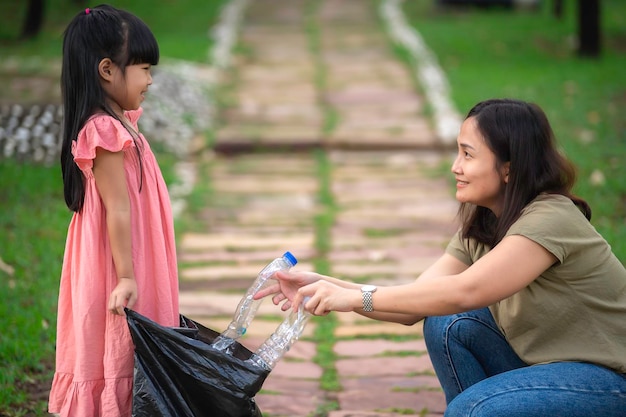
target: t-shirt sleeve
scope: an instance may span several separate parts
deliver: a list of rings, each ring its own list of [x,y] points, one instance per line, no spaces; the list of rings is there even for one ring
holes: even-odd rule
[[[74,160],[82,171],[90,170],[93,166],[93,161],[96,156],[96,149],[98,147],[111,152],[118,152],[132,146],[133,140],[129,132],[125,129],[121,123],[112,117],[103,115],[90,119],[79,133],[77,141],[73,150]]]
[[[568,198],[560,196],[549,199],[535,201],[525,208],[520,218],[511,226],[506,235],[521,235],[539,244],[555,256],[561,263],[574,251],[583,246],[589,239],[589,223],[582,213]]]
[[[467,249],[466,245],[463,242],[461,235],[462,231],[460,229],[452,238],[449,243],[446,249],[446,252],[465,264],[466,265],[470,265],[473,263],[471,255]]]

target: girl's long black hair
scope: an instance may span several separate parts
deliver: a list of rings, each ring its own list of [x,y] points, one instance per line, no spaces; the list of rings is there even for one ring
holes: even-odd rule
[[[540,107],[535,104],[513,99],[493,99],[478,103],[468,112],[466,119],[471,117],[475,118],[478,128],[490,150],[495,153],[498,168],[509,161],[508,182],[504,188],[504,203],[501,215],[497,218],[491,210],[468,203],[460,204],[459,213],[462,223],[462,234],[464,238],[473,238],[479,242],[494,246],[501,241],[512,224],[519,218],[524,207],[541,193],[561,194],[571,199],[579,208],[587,218],[591,220],[591,210],[587,202],[571,193],[576,180],[576,170],[573,164],[562,155],[557,148],[555,137],[546,115]]]
[[[124,71],[126,66],[143,63],[155,65],[159,62],[159,49],[155,37],[144,22],[132,14],[108,5],[100,5],[94,8],[84,10],[76,15],[65,30],[63,42],[63,60],[61,78],[64,114],[61,155],[61,165],[64,187],[64,195],[67,206],[75,212],[81,212],[84,203],[85,189],[83,176],[72,155],[72,145],[78,138],[78,133],[93,114],[100,112],[104,112],[119,120],[131,133],[134,139],[138,136],[114,112],[107,103],[105,92],[101,86],[98,66],[102,59],[109,58]]]

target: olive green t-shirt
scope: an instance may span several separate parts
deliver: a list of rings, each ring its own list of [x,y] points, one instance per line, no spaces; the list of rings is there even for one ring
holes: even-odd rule
[[[626,269],[612,252],[610,246],[587,220],[578,208],[566,196],[542,194],[525,207],[520,218],[512,225],[506,235],[521,235],[541,245],[559,260],[521,291],[489,307],[497,324],[516,353],[528,364],[546,363],[557,361],[578,361],[599,364],[626,374]],[[458,232],[445,251],[470,266],[490,250],[489,246],[462,239]]]

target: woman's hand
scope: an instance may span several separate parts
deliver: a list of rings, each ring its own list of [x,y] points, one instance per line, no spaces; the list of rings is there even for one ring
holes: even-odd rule
[[[109,300],[109,311],[120,316],[125,316],[124,307],[131,309],[136,302],[138,297],[138,288],[135,279],[131,278],[120,278],[118,284],[111,293]]]
[[[273,303],[277,305],[284,301],[281,310],[286,311],[291,307],[293,298],[295,297],[299,289],[302,287],[318,281],[323,280],[322,276],[314,272],[296,272],[278,271],[271,277],[277,281],[260,290],[254,295],[254,299],[260,299],[271,294],[275,294],[272,298]]]
[[[294,310],[298,309],[302,302],[304,305],[304,309],[314,315],[321,316],[326,315],[332,311],[348,312],[353,311],[362,305],[362,297],[360,289],[346,288],[327,281],[319,280],[319,281],[303,287],[298,290],[295,296],[292,300]]]

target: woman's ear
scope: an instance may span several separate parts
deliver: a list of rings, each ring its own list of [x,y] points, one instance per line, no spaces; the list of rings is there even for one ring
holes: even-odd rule
[[[106,81],[111,81],[113,76],[113,70],[114,65],[110,58],[105,58],[100,61],[100,62],[98,66],[98,71],[101,78]]]
[[[506,162],[503,166],[502,170],[503,178],[505,184],[509,182],[509,178],[510,162]]]

